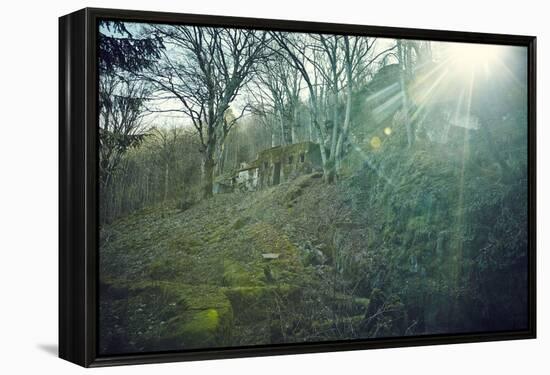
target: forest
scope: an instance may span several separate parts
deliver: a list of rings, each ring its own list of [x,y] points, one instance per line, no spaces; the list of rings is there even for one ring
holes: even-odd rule
[[[527,327],[528,205],[527,186],[527,55],[524,47],[378,38],[366,36],[304,33],[216,27],[101,21],[99,27],[98,60],[100,269],[99,352],[104,355],[222,347],[519,330]]]

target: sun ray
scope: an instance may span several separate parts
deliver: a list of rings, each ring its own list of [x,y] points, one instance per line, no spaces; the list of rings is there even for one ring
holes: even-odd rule
[[[384,102],[375,108],[374,108],[372,113],[376,119],[380,122],[386,119],[390,116],[401,106],[401,101],[404,94],[400,91]]]
[[[494,62],[499,65],[502,70],[500,71],[505,74],[507,78],[511,79],[512,81],[520,87],[525,88],[526,86],[525,82],[522,82],[510,69],[501,59],[498,59]]]
[[[456,228],[459,233],[465,231],[465,208],[464,204],[465,190],[465,174],[466,164],[469,157],[469,141],[468,130],[464,128],[464,134],[462,156],[460,174],[458,204],[457,203]],[[456,251],[455,255],[457,260],[454,264],[452,278],[455,285],[458,285],[460,280],[462,269],[462,265],[463,249],[464,245],[462,240],[458,239],[457,238],[455,246]],[[475,71],[471,71],[470,76],[465,112],[468,119],[471,115],[471,110],[472,96],[475,78]]]
[[[399,86],[400,85],[396,82],[372,94],[367,97],[366,102],[370,102],[377,99],[383,99],[392,95],[396,92],[398,91]]]
[[[417,96],[415,96],[416,100],[415,101],[418,107],[411,117],[411,121],[414,121],[418,116],[424,109],[424,106],[426,106],[429,100],[435,92],[435,89],[439,86],[442,81],[447,75],[450,71],[447,69],[445,69],[430,86]]]
[[[426,73],[422,74],[418,74],[413,85],[413,89],[414,88],[421,85],[430,78],[440,71],[446,68],[450,58],[447,58],[443,60],[438,62],[433,68]],[[419,67],[416,68],[419,69]]]

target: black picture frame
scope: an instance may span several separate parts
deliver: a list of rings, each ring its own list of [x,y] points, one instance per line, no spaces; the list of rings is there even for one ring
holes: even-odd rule
[[[85,367],[259,356],[443,344],[448,344],[536,338],[536,114],[536,37],[525,36],[340,24],[155,12],[141,11],[86,8],[59,18],[59,357]],[[220,26],[304,32],[338,33],[409,39],[514,45],[528,47],[528,194],[529,272],[528,279],[529,327],[525,331],[434,335],[429,336],[370,339],[339,342],[327,342],[213,349],[200,349],[181,352],[103,356],[97,354],[98,286],[98,194],[97,57],[98,22],[103,19],[157,23]]]

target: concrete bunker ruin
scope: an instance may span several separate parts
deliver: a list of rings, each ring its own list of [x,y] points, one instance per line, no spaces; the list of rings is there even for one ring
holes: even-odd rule
[[[253,191],[280,184],[295,178],[299,176],[317,171],[322,171],[322,164],[319,145],[313,142],[303,142],[284,146],[276,146],[259,152],[256,159],[249,163],[241,163],[240,167],[230,176],[221,177],[216,180],[214,186],[214,193],[225,193],[237,190],[244,191]]]

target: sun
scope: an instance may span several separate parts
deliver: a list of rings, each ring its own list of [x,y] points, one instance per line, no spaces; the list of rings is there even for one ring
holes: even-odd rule
[[[485,44],[461,43],[449,43],[446,53],[449,61],[452,65],[453,71],[465,73],[476,73],[482,71],[488,74],[491,74],[491,67],[498,63],[502,57],[504,49],[504,46]]]

